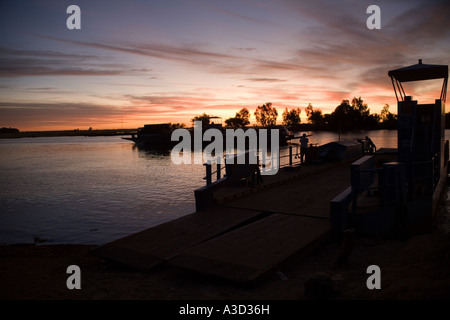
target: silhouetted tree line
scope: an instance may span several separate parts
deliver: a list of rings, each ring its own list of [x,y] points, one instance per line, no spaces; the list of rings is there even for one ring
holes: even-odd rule
[[[371,114],[367,105],[360,97],[358,98],[354,97],[351,102],[348,100],[342,100],[340,103],[331,114],[322,114],[321,110],[315,110],[310,103],[305,110],[308,120],[312,127],[311,130],[339,130],[343,131],[358,130],[391,129],[397,129],[398,121],[398,116],[390,112],[388,103],[384,106],[380,114],[375,113]]]
[[[316,109],[310,104],[304,109],[307,117],[307,123],[301,123],[301,109],[297,107],[291,109],[285,108],[282,114],[282,124],[292,131],[307,130],[332,130],[339,131],[385,129],[397,129],[398,121],[397,115],[390,112],[388,103],[383,108],[380,114],[374,113],[370,113],[368,106],[361,97],[350,100],[342,100],[340,104],[330,114],[323,114],[320,109]],[[257,125],[265,127],[276,125],[278,114],[277,109],[269,102],[257,107],[254,113]],[[225,120],[226,126],[232,128],[243,128],[250,124],[250,113],[248,109],[244,107],[232,117]],[[210,124],[211,116],[205,113],[201,115],[194,117],[191,121],[201,120],[204,126]],[[446,127],[450,128],[450,112],[446,116]]]
[[[0,134],[15,133],[19,133],[19,129],[15,128],[7,127],[9,128],[5,127],[1,127],[3,128],[0,128]]]
[[[390,112],[388,103],[384,106],[380,114],[375,113],[371,114],[367,104],[363,101],[361,97],[358,98],[354,97],[351,101],[347,100],[342,100],[332,113],[324,115],[320,109],[314,109],[311,103],[304,109],[307,117],[308,123],[302,125],[300,116],[301,112],[301,108],[285,109],[282,115],[283,120],[282,124],[288,127],[291,131],[306,130],[339,130],[343,131],[358,130],[389,129],[397,129],[398,119],[397,115]],[[259,107],[255,113],[260,112],[266,109]],[[258,125],[265,125],[259,121],[256,116],[256,121]],[[271,114],[277,114],[275,109]],[[269,103],[270,107],[274,109],[271,103]],[[271,124],[276,124],[276,119]]]

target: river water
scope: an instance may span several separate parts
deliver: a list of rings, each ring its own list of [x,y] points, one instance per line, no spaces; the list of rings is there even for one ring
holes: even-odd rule
[[[176,218],[195,211],[194,190],[204,185],[205,167],[200,164],[188,164],[174,165],[169,154],[145,151],[136,148],[133,143],[118,136],[110,137],[68,137],[0,139],[0,243],[32,243],[36,237],[49,243],[102,244]],[[395,148],[397,144],[397,131],[380,130],[378,131],[364,131],[341,134],[341,140],[350,140],[369,136],[378,148],[383,147]],[[310,133],[310,143],[322,144],[340,139],[338,134],[329,132]]]

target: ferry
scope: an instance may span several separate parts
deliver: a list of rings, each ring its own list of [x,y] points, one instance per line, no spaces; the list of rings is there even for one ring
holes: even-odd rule
[[[176,142],[171,141],[171,135],[173,130],[173,126],[169,123],[163,123],[159,124],[147,124],[143,127],[139,127],[136,134],[132,134],[131,138],[126,137],[122,139],[133,141],[138,147],[147,148],[153,148],[157,149],[164,148],[169,148],[176,144]]]
[[[169,123],[161,123],[159,124],[147,124],[142,127],[138,128],[137,132],[130,137],[125,137],[122,139],[133,141],[135,145],[142,148],[159,149],[170,149],[176,145],[179,141],[171,141],[172,133],[177,127]],[[293,136],[286,127],[280,125],[263,128],[256,128],[259,134],[259,129],[267,129],[269,136],[268,140],[270,143],[270,133],[272,129],[279,129],[279,139],[280,145],[284,145],[288,143]],[[221,121],[216,121],[209,124],[202,128],[202,132],[208,129],[219,129],[225,137],[226,132],[226,128],[223,127]],[[188,129],[192,136],[194,133],[193,127]],[[220,117],[214,117],[210,117],[210,119],[220,119]]]

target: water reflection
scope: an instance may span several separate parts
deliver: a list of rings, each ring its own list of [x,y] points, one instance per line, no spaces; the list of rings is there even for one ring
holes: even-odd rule
[[[160,157],[169,157],[171,153],[171,148],[167,147],[156,148],[154,147],[145,147],[133,145],[131,149],[135,152],[138,152],[138,156],[144,158],[148,158],[149,156]]]
[[[101,244],[195,211],[194,190],[205,185],[205,167],[201,164],[175,164],[171,161],[170,150],[152,150],[137,148],[132,142],[114,137],[69,137],[6,139],[0,139],[0,241],[5,243],[32,242],[35,235],[48,239],[54,243],[82,243]],[[341,139],[352,140],[369,136],[379,148],[384,147],[395,148],[397,144],[397,131],[380,130],[378,131],[364,131],[341,134]],[[311,132],[310,143],[324,144],[338,139],[338,134],[334,132]]]
[[[0,195],[0,242],[12,243],[23,242],[32,242],[35,236],[49,239],[54,243],[103,243],[194,211],[194,189],[204,185],[202,166],[176,166],[170,160],[170,153],[166,151],[155,151],[139,150],[130,143],[115,137],[60,137],[28,139],[28,143],[21,139],[13,141],[0,141],[0,187],[2,191]]]

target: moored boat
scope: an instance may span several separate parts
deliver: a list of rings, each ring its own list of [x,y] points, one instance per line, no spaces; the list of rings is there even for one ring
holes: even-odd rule
[[[169,149],[179,143],[176,139],[172,142],[172,132],[179,127],[168,123],[161,123],[159,124],[147,124],[137,130],[137,133],[133,134],[130,138],[124,138],[122,139],[133,141],[137,147],[155,149]],[[270,140],[271,130],[275,129],[279,130],[279,139],[280,145],[284,145],[292,138],[292,134],[283,126],[272,126],[274,127],[260,128],[255,128],[259,139],[260,129],[267,129],[266,134],[267,132],[268,137],[267,141],[270,145]],[[223,141],[226,142],[226,128],[223,127],[221,123],[213,122],[202,127],[202,134],[209,129],[216,129],[221,131],[223,135]],[[196,131],[192,128],[187,129],[193,138]],[[203,141],[203,147],[210,143],[210,141]],[[249,129],[253,128],[244,128],[244,131]],[[210,117],[215,119],[219,117]]]
[[[163,123],[159,124],[147,124],[142,127],[138,129],[136,134],[132,134],[131,138],[123,138],[123,139],[132,141],[139,147],[165,148],[169,148],[173,146],[176,142],[171,142],[171,135],[173,130],[173,126],[169,123]]]

